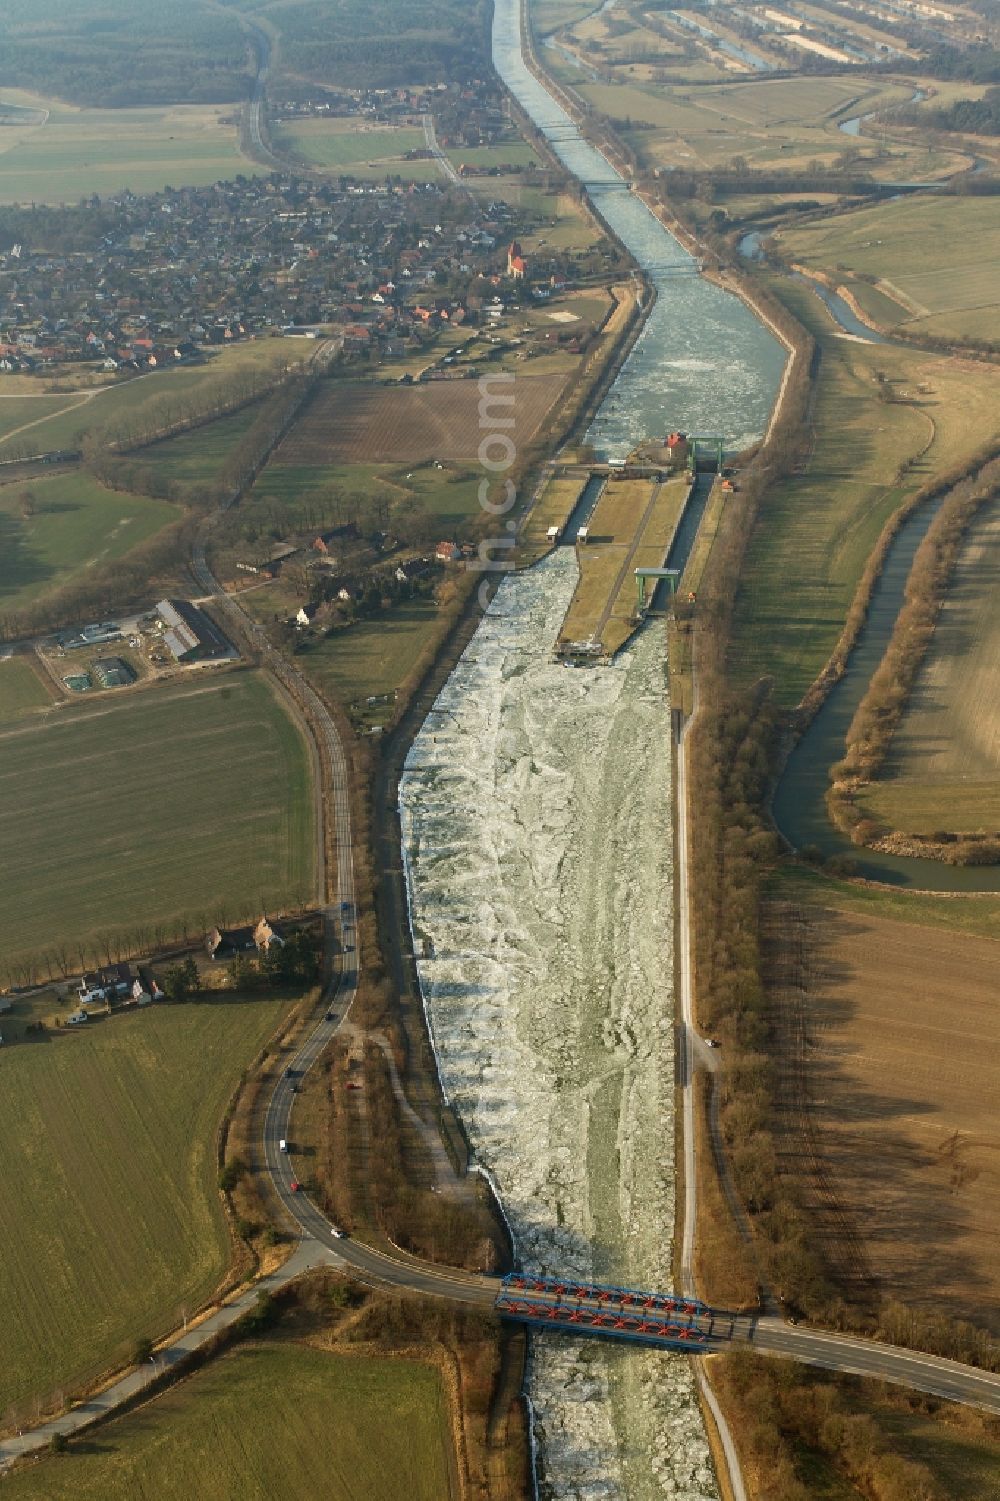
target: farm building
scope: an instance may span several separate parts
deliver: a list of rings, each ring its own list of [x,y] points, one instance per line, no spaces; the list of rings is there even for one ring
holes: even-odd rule
[[[285,941],[282,933],[263,915],[254,929],[254,942],[258,951],[268,951],[273,945],[284,946]]]
[[[238,954],[255,951],[266,952],[274,945],[283,946],[285,940],[280,930],[263,915],[256,924],[228,930],[214,928],[206,936],[206,948],[210,958],[214,960],[222,960],[234,957]]]
[[[163,639],[176,661],[186,663],[232,658],[237,654],[215,622],[202,610],[188,600],[161,600],[155,608],[164,628]]]
[[[135,672],[125,661],[117,657],[111,657],[95,661],[92,670],[102,688],[114,688],[127,686],[135,681]]]
[[[359,537],[356,523],[350,522],[338,526],[318,534],[311,544],[312,549],[327,556],[337,544],[355,540]]]
[[[117,963],[97,971],[85,973],[77,985],[76,991],[81,1003],[104,1001],[127,994],[133,983],[130,965],[123,963]]]

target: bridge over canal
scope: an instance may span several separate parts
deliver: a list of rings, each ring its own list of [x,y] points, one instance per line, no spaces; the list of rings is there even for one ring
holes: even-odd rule
[[[673,1294],[511,1273],[502,1279],[494,1307],[501,1316],[540,1329],[640,1343],[690,1353],[716,1353],[735,1339],[750,1337],[749,1321],[731,1312],[713,1309],[700,1302]]]

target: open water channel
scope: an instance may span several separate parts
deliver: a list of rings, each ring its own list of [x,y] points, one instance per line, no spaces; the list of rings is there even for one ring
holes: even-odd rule
[[[405,864],[422,991],[444,1090],[465,1124],[478,1164],[494,1181],[523,1264],[552,1273],[669,1287],[674,1211],[673,888],[670,719],[662,622],[652,622],[612,665],[577,671],[552,661],[552,647],[577,581],[576,553],[569,546],[504,582],[413,745],[400,789]],[[781,347],[738,300],[700,278],[696,262],[667,232],[527,70],[521,57],[518,0],[496,0],[493,53],[500,74],[652,281],[658,295],[647,324],[587,436],[608,457],[624,457],[638,440],[676,427],[741,448],[763,433],[785,361]],[[719,1495],[687,1360],[666,1353],[542,1335],[534,1340],[530,1378],[540,1495],[560,1501],[709,1501]]]
[[[443,1088],[464,1122],[477,1163],[494,1181],[522,1264],[544,1272],[645,1286],[669,1286],[674,1212],[673,889],[670,724],[662,624],[652,620],[612,665],[575,671],[553,661],[551,649],[578,578],[574,549],[567,547],[504,582],[413,745],[400,788],[405,867],[422,991]],[[638,441],[676,427],[743,448],[764,432],[781,376],[784,350],[741,302],[700,277],[695,263],[526,68],[521,54],[519,0],[495,0],[494,62],[508,86],[653,283],[658,298],[587,437],[608,458],[623,458]],[[553,1336],[535,1337],[529,1382],[543,1501],[714,1501],[718,1494],[689,1365],[681,1356]]]

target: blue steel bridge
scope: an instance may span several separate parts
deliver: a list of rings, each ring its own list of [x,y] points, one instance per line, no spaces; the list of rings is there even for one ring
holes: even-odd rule
[[[685,1352],[708,1353],[729,1344],[737,1332],[737,1314],[714,1309],[700,1302],[668,1293],[652,1293],[631,1288],[565,1281],[513,1272],[504,1277],[495,1305],[498,1314],[535,1328],[642,1343]]]

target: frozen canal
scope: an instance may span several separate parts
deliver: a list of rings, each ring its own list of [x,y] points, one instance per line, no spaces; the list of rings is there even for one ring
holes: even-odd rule
[[[652,624],[613,666],[573,671],[550,662],[551,648],[577,578],[576,556],[568,547],[504,583],[412,748],[400,792],[415,943],[428,949],[419,969],[444,1087],[464,1120],[479,1162],[495,1179],[524,1265],[547,1272],[668,1287],[673,1219],[672,867],[669,712],[662,627]],[[545,1497],[637,1501],[718,1496],[689,1369],[683,1357],[548,1336],[536,1339],[531,1383]]]

